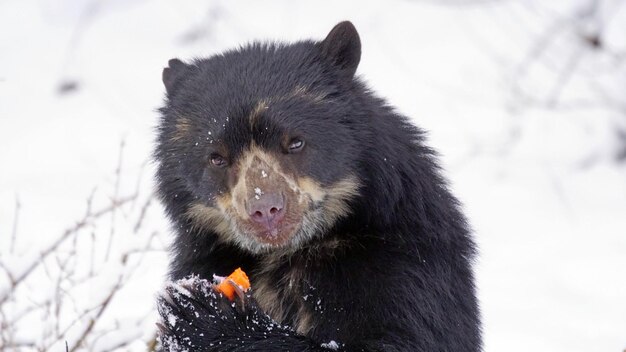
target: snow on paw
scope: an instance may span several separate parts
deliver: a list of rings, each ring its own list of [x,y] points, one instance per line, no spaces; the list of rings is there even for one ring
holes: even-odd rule
[[[162,321],[157,324],[159,331],[159,337],[164,351],[183,351],[187,349],[191,351],[196,350],[197,346],[208,346],[226,333],[227,327],[226,320],[231,319],[233,315],[228,305],[223,303],[224,299],[215,293],[210,282],[193,277],[189,277],[175,282],[169,282],[158,299],[157,307]]]

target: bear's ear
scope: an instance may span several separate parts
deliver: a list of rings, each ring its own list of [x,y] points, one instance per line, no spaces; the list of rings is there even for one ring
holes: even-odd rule
[[[360,60],[361,52],[361,42],[357,30],[351,22],[344,21],[339,23],[334,27],[323,41],[318,43],[322,55],[351,78],[355,73]]]
[[[162,80],[165,86],[168,95],[171,95],[174,91],[180,80],[184,75],[187,70],[188,66],[180,60],[175,58],[168,61],[168,67],[164,68],[162,74]]]

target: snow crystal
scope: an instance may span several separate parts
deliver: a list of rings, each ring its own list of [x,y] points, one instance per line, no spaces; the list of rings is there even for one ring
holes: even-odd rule
[[[175,298],[179,298],[181,294],[187,297],[193,297],[193,295],[184,287],[185,283],[180,283],[180,281],[176,282],[178,283],[170,283],[170,287],[174,288],[175,290],[173,294]]]
[[[167,316],[167,321],[169,325],[173,327],[175,326],[177,322],[177,318],[174,314],[170,313]]]
[[[217,284],[221,283],[222,281],[226,279],[226,277],[224,276],[219,276],[215,274],[213,274],[213,281]]]
[[[178,280],[176,282],[178,285],[189,286],[204,280],[200,279],[198,275],[192,275]]]
[[[332,350],[338,350],[339,346],[339,345],[336,341],[332,340],[327,343],[322,343],[320,347]]]

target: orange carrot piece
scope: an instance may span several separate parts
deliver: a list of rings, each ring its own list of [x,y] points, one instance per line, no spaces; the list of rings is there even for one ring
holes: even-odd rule
[[[250,288],[250,283],[248,278],[245,272],[241,268],[237,268],[236,270],[214,287],[220,292],[230,300],[233,301],[235,294],[235,288],[227,280],[231,280],[238,285],[241,290],[245,292]]]

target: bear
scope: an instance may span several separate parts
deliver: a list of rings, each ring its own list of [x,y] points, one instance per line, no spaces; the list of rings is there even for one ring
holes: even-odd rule
[[[322,41],[305,40],[293,43],[256,42],[210,57],[186,62],[173,58],[161,74],[167,95],[160,113],[155,152],[157,192],[176,233],[171,249],[170,282],[158,298],[160,348],[169,351],[481,351],[481,322],[475,290],[473,264],[477,252],[471,229],[458,201],[450,192],[434,150],[427,145],[424,132],[369,89],[356,72],[361,56],[361,39],[353,24],[347,20],[336,25]],[[228,274],[240,267],[248,274],[252,288],[231,302],[213,289],[212,276]]]

